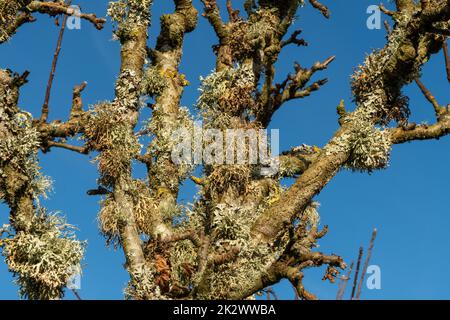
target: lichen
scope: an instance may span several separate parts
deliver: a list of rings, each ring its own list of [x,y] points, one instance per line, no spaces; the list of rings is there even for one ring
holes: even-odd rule
[[[150,7],[153,1],[151,0],[116,0],[109,3],[107,14],[110,16],[112,21],[118,24],[114,33],[116,37],[122,40],[133,36],[134,29],[133,28],[137,26],[143,26],[148,24],[151,18]]]
[[[150,173],[156,181],[160,181],[165,183],[167,188],[171,190],[176,190],[180,182],[185,179],[188,174],[193,170],[194,166],[191,161],[185,161],[176,164],[176,169],[175,176],[168,177],[163,175],[168,174],[163,170],[158,170],[158,166],[163,164],[172,163],[172,153],[183,137],[178,134],[180,129],[184,132],[193,132],[194,122],[192,117],[188,109],[184,107],[179,107],[176,114],[167,114],[164,110],[161,105],[156,104],[151,121],[147,123],[146,127],[152,139],[148,149],[153,158],[157,159],[157,162]],[[169,117],[171,121],[169,125],[167,121]]]
[[[143,94],[148,95],[152,97],[158,96],[163,93],[164,90],[167,86],[167,81],[165,77],[159,72],[157,68],[153,67],[147,68],[141,85]]]
[[[345,121],[351,121],[351,130],[348,132],[333,139],[326,148],[327,155],[343,152],[348,152],[350,155],[345,165],[345,167],[358,171],[366,171],[371,172],[378,169],[383,169],[388,166],[392,145],[389,134],[387,130],[373,125],[369,120],[365,119],[361,112],[358,111],[344,118]]]
[[[27,179],[29,190],[35,199],[44,194],[51,188],[51,180],[41,174],[37,158],[37,154],[41,142],[39,133],[32,125],[32,115],[26,112],[21,110],[17,107],[18,97],[18,88],[13,85],[13,79],[17,76],[8,71],[0,70],[0,199],[4,199],[9,196],[9,202],[13,201],[14,194],[17,190],[12,184],[18,184],[20,180]],[[24,178],[18,180],[10,175],[20,175]]]
[[[29,223],[30,229],[26,232],[19,231],[13,236],[2,241],[3,256],[4,256],[9,270],[17,276],[16,282],[20,287],[20,295],[25,298],[32,299],[60,299],[63,295],[63,290],[66,285],[68,280],[73,274],[74,266],[79,266],[83,256],[85,244],[76,240],[73,226],[67,224],[63,218],[55,214],[50,214],[40,207],[37,213]]]
[[[133,216],[138,228],[139,233],[146,235],[152,234],[152,229],[154,225],[155,213],[157,207],[154,200],[151,196],[150,191],[146,183],[140,180],[133,180],[126,194],[133,206]],[[119,231],[122,219],[121,215],[123,214],[114,198],[110,194],[106,198],[101,201],[101,210],[98,218],[101,232],[107,239],[108,244],[112,244],[117,247],[120,243]]]
[[[124,291],[126,299],[141,300],[153,300],[162,298],[161,292],[159,286],[152,280],[156,278],[157,273],[154,266],[149,265],[145,265],[138,271],[132,273],[128,284]]]
[[[84,136],[88,147],[99,152],[94,161],[98,162],[98,166],[101,176],[99,182],[105,186],[109,186],[113,184],[119,176],[131,171],[131,161],[135,156],[139,154],[142,147],[133,133],[126,121],[127,118],[126,109],[114,103],[99,103],[92,108],[89,115]]]
[[[229,128],[231,117],[241,115],[247,109],[251,109],[255,102],[254,96],[255,78],[254,73],[250,65],[246,64],[233,68],[229,68],[218,72],[214,72],[205,78],[201,78],[202,84],[199,90],[201,93],[197,102],[197,108],[200,110],[206,125],[212,128]]]

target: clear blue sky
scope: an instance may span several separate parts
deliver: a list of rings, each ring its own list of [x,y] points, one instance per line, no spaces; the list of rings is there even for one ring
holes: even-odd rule
[[[450,263],[450,215],[448,201],[450,173],[450,137],[438,141],[418,142],[394,147],[391,164],[388,169],[370,175],[343,171],[330,183],[318,197],[322,223],[330,226],[330,233],[320,241],[320,251],[342,255],[348,263],[355,259],[360,245],[367,247],[372,229],[376,227],[379,231],[371,263],[380,266],[382,273],[382,290],[363,290],[363,299],[450,299],[450,281],[447,268]],[[277,68],[279,80],[292,70],[293,62],[298,61],[305,67],[334,54],[338,59],[319,77],[328,77],[330,82],[309,98],[288,103],[275,116],[271,127],[280,129],[282,151],[303,143],[323,146],[338,127],[335,109],[341,99],[345,99],[347,106],[351,106],[350,76],[355,68],[371,50],[382,47],[385,41],[385,29],[371,31],[366,28],[367,6],[378,3],[374,0],[323,1],[331,8],[332,18],[328,21],[308,6],[300,10],[294,28],[304,29],[303,36],[309,43],[309,47],[290,47],[281,56]],[[61,210],[67,217],[69,222],[77,226],[79,238],[88,240],[81,294],[83,299],[122,299],[128,275],[123,269],[124,258],[122,252],[106,247],[97,227],[98,198],[87,196],[85,191],[96,186],[96,169],[90,158],[63,150],[55,150],[41,157],[44,172],[54,179],[54,191],[45,205],[51,210]],[[50,118],[66,119],[70,107],[72,87],[86,80],[89,85],[83,94],[85,105],[112,98],[115,78],[119,68],[119,44],[112,40],[111,23],[102,31],[98,31],[86,22],[82,22],[82,29],[66,32],[51,101]],[[0,46],[0,68],[9,68],[17,72],[31,70],[30,82],[22,88],[20,105],[36,116],[43,101],[45,89],[58,31],[52,20],[45,16],[37,15],[38,21],[23,27],[9,43]],[[184,58],[181,68],[191,83],[184,96],[183,104],[191,108],[198,95],[199,76],[207,76],[214,66],[214,56],[210,47],[217,41],[205,18],[201,18],[198,29],[186,37]],[[444,73],[444,60],[442,55],[436,55],[424,68],[423,80],[442,104],[450,101],[448,86]],[[335,299],[337,286],[321,280],[324,269],[306,271],[305,287],[323,299]],[[417,122],[433,122],[433,110],[414,86],[405,89],[411,99],[412,119]],[[3,261],[0,261],[0,299],[17,299],[17,288]],[[159,28],[159,15],[172,11],[172,1],[155,0],[149,43],[154,44]],[[74,0],[87,12],[94,12],[100,16],[106,14],[107,1]],[[293,298],[293,292],[286,283],[277,287],[280,298]],[[189,200],[195,192],[190,182],[183,187],[182,200]],[[0,224],[7,223],[8,209],[0,204]],[[66,299],[74,299],[73,293],[67,291]],[[143,168],[137,167],[137,175],[144,175]],[[200,0],[195,0],[195,5],[200,9]]]

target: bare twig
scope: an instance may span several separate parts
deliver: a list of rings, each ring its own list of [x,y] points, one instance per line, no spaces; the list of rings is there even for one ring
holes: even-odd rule
[[[446,70],[448,82],[450,82],[450,57],[448,47],[448,43],[446,40],[443,45],[443,49],[445,60]]]
[[[382,12],[387,15],[392,17],[397,12],[389,10],[382,4],[380,4],[379,7],[381,11]]]
[[[362,286],[364,279],[370,260],[374,244],[375,239],[377,234],[377,229],[374,229],[372,235],[367,253],[365,262],[362,271],[359,283],[357,292],[356,297],[357,301],[360,298]]]
[[[230,21],[233,22],[237,20],[239,16],[239,10],[234,10],[232,6],[231,0],[227,0],[226,3],[226,5],[229,16]]]
[[[47,122],[49,110],[49,103],[51,92],[53,82],[56,70],[58,60],[61,49],[63,37],[68,17],[65,13],[64,17],[59,34],[57,44],[52,63],[52,65],[46,91],[44,102],[42,108],[40,122]],[[68,0],[67,5],[70,6],[72,0]]]
[[[336,300],[342,300],[345,293],[347,284],[350,279],[351,274],[353,270],[354,265],[354,261],[352,261],[350,265],[349,269],[346,274],[346,275],[341,278],[341,282],[339,284],[339,288],[337,293]]]
[[[386,20],[385,19],[384,24],[387,34],[387,38],[392,32],[392,30],[390,25],[388,21]]]
[[[304,39],[300,39],[297,37],[301,34],[302,30],[297,30],[293,32],[290,37],[286,40],[281,41],[281,47],[284,47],[290,44],[294,44],[298,46],[307,46],[308,44]]]
[[[79,294],[76,289],[71,289],[71,290],[74,294],[77,299],[78,300],[82,300],[81,296]]]
[[[321,12],[324,17],[329,18],[330,16],[330,12],[328,8],[324,5],[322,4],[317,0],[309,0],[309,1],[313,7],[317,9]]]
[[[273,296],[274,300],[279,300],[277,295],[275,291],[272,287],[269,287],[265,289],[267,296],[267,300],[271,300],[271,296]]]
[[[415,80],[421,91],[428,101],[432,104],[436,115],[438,118],[441,112],[441,108],[435,97],[433,95],[426,87],[417,77]]]
[[[363,253],[363,247],[360,247],[359,250],[358,258],[357,263],[353,284],[351,296],[351,300],[353,300],[355,295],[357,283],[359,273],[360,269],[361,262]]]
[[[66,149],[72,151],[77,152],[81,154],[87,154],[89,153],[89,149],[85,147],[83,147],[75,146],[59,142],[52,141],[48,141],[47,144],[48,147],[54,147]]]

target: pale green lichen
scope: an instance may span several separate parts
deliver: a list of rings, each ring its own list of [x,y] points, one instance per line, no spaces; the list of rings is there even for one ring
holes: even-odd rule
[[[213,128],[230,128],[231,117],[240,115],[246,110],[251,109],[255,102],[254,95],[255,77],[251,65],[245,64],[234,68],[228,68],[218,72],[214,72],[205,78],[201,78],[202,84],[200,91],[200,95],[197,103],[197,107],[200,111],[207,126]]]
[[[35,198],[46,193],[51,187],[51,180],[41,174],[37,159],[37,154],[40,144],[40,136],[38,132],[32,125],[32,117],[29,113],[22,111],[17,107],[18,97],[18,88],[12,85],[12,78],[18,76],[11,73],[0,70],[1,75],[0,84],[0,199],[4,198],[8,195],[13,198],[14,188],[9,187],[14,180],[18,183],[17,179],[12,177],[8,177],[8,172],[22,175],[23,179],[27,179],[29,190]]]
[[[150,67],[146,69],[143,80],[141,84],[143,93],[152,97],[158,96],[163,93],[164,90],[167,86],[167,79],[159,72],[157,68],[153,67]]]
[[[117,23],[117,27],[114,33],[117,38],[121,39],[125,39],[133,36],[135,26],[147,26],[151,18],[150,7],[153,1],[151,0],[116,0],[109,3],[107,14],[110,16],[113,22]]]
[[[146,235],[152,234],[152,229],[154,225],[155,214],[157,207],[150,193],[150,191],[146,183],[140,180],[133,180],[130,184],[126,194],[133,206],[133,216],[138,228],[139,233]],[[122,212],[118,204],[110,194],[106,198],[101,201],[101,209],[98,218],[101,232],[106,237],[108,244],[113,244],[116,248],[120,243],[120,235],[119,237],[120,224],[124,217]]]
[[[361,115],[359,111],[349,116],[353,119],[352,124],[351,131],[332,140],[326,148],[325,152],[329,155],[334,153],[349,152],[350,156],[345,165],[348,168],[359,171],[366,171],[370,172],[377,169],[383,169],[388,166],[392,145],[390,138],[389,132],[383,129],[374,126],[371,122],[366,120]]]
[[[131,170],[131,161],[135,156],[139,154],[142,147],[126,122],[126,109],[113,103],[99,103],[90,110],[90,114],[87,121],[86,129],[84,133],[84,137],[89,147],[100,152],[94,160],[98,163],[98,167],[101,174],[100,183],[106,186],[110,186],[117,178]]]
[[[74,266],[79,266],[83,256],[85,244],[76,240],[72,226],[66,223],[62,217],[54,214],[49,214],[42,209],[38,209],[37,215],[33,217],[29,224],[30,229],[26,232],[19,231],[14,235],[2,241],[3,255],[10,271],[14,273],[17,277],[16,281],[20,288],[20,295],[25,298],[32,299],[60,299],[63,295],[63,290],[69,279],[73,274]]]
[[[226,203],[217,204],[213,212],[212,223],[214,237],[212,240],[212,249],[209,256],[227,254],[234,248],[238,248],[239,252],[235,258],[223,264],[213,266],[206,271],[204,275],[202,293],[199,298],[209,299],[214,298],[226,298],[232,292],[237,292],[245,287],[251,287],[251,283],[260,277],[274,261],[276,261],[283,251],[287,241],[287,237],[281,237],[277,244],[252,246],[251,228],[252,224],[262,211],[262,207],[255,207],[254,204],[244,204],[230,200]],[[195,276],[193,281],[196,282]]]
[[[171,177],[163,176],[165,171],[161,171],[157,169],[158,165],[162,163],[172,163],[172,154],[183,137],[179,135],[184,132],[193,132],[194,122],[188,109],[184,107],[179,107],[177,113],[173,115],[166,114],[160,105],[156,104],[151,121],[146,124],[147,131],[151,133],[150,137],[153,139],[148,148],[152,156],[158,161],[151,172],[156,181],[171,182],[166,186],[172,190],[178,188],[178,183],[185,179],[188,174],[193,170],[194,166],[191,161],[184,161],[181,163],[177,163],[177,181]],[[172,119],[169,125],[166,118]]]
[[[154,267],[150,265],[145,265],[138,271],[134,272],[130,274],[130,280],[127,286],[124,291],[126,299],[141,300],[153,300],[162,299],[161,291],[158,285],[154,281],[157,273]]]

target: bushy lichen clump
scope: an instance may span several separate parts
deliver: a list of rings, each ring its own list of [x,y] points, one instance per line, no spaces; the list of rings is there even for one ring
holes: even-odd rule
[[[351,119],[352,126],[351,131],[332,140],[326,149],[326,154],[332,154],[338,152],[349,152],[350,156],[346,163],[346,167],[358,171],[366,171],[370,172],[377,169],[383,169],[388,166],[392,145],[388,131],[373,125],[370,121],[366,120],[360,109],[349,115],[344,121]]]
[[[126,120],[126,109],[118,107],[115,103],[99,103],[90,112],[88,119],[84,136],[90,148],[100,152],[95,159],[98,163],[98,167],[101,174],[100,183],[106,186],[110,186],[118,177],[126,173],[130,173],[131,167],[131,160],[140,153],[141,147]]]
[[[233,194],[244,194],[250,181],[251,175],[251,170],[249,166],[245,165],[224,165],[222,166],[217,166],[209,176],[208,179],[208,183],[206,187],[206,192],[215,200],[220,199],[225,193],[229,192],[233,192]]]
[[[142,84],[141,83],[143,93],[152,97],[159,96],[164,90],[167,86],[167,80],[160,72],[157,68],[153,67],[148,67],[145,72]]]
[[[131,279],[124,291],[126,299],[141,300],[150,300],[163,299],[160,288],[155,282],[154,280],[157,276],[157,271],[153,266],[145,265],[138,271],[131,274],[130,273]]]
[[[286,239],[282,239],[274,245],[259,245],[257,248],[251,245],[252,239],[250,230],[253,222],[259,215],[262,211],[263,207],[255,207],[253,203],[245,204],[238,201],[227,201],[227,203],[223,203],[216,205],[212,215],[211,224],[214,231],[212,233],[210,258],[217,256],[224,256],[234,251],[237,253],[229,259],[216,264],[212,263],[203,276],[202,285],[207,287],[202,289],[202,294],[201,298],[209,299],[214,298],[226,298],[232,292],[238,292],[241,288],[250,286],[251,282],[257,280],[260,275],[264,273],[270,264],[274,262],[281,254],[286,243]],[[194,282],[198,279],[194,278]]]
[[[115,32],[116,37],[120,39],[125,39],[133,36],[133,30],[132,26],[143,26],[148,24],[151,17],[150,12],[150,6],[153,1],[151,0],[117,0],[109,3],[108,12],[108,16],[110,16],[113,22],[117,22],[118,26]]]
[[[149,188],[145,182],[140,180],[133,180],[127,193],[127,195],[130,199],[133,206],[133,215],[140,233],[148,235],[152,234],[152,228],[154,224],[156,206],[153,199],[150,194]],[[117,203],[112,196],[107,196],[102,202],[102,208],[99,215],[100,228],[103,234],[108,240],[109,244],[111,241],[116,247],[119,243],[119,230],[122,213]]]
[[[255,78],[251,65],[246,64],[233,68],[228,68],[218,72],[214,72],[206,78],[202,78],[202,85],[200,89],[201,94],[198,100],[197,105],[201,112],[206,124],[212,128],[229,128],[230,120],[231,117],[240,115],[246,110],[251,109],[255,102],[254,96]]]
[[[255,54],[260,50],[266,49],[272,45],[274,41],[280,21],[278,9],[274,8],[269,9],[259,9],[251,13],[248,21],[240,20],[230,25],[230,35],[229,44],[235,61],[240,61]]]
[[[17,277],[17,282],[20,287],[20,293],[22,297],[33,299],[60,299],[63,295],[63,290],[66,285],[69,278],[74,275],[74,267],[79,266],[83,256],[85,244],[76,240],[72,226],[67,224],[62,217],[46,213],[43,209],[39,209],[37,214],[28,222],[29,228],[26,232],[20,231],[10,238],[3,240],[3,255],[10,271],[14,273]]]
[[[14,115],[12,119],[4,113],[5,110],[0,107],[0,119],[8,129],[11,132],[0,139],[0,199],[7,197],[12,197],[16,189],[10,183],[20,183],[20,179],[16,179],[9,177],[14,171],[16,175],[20,174],[26,179],[35,198],[47,191],[51,186],[51,182],[49,178],[43,176],[40,172],[40,168],[37,161],[37,153],[40,143],[39,135],[37,131],[31,127],[31,115],[21,112]]]
[[[391,143],[388,132],[377,127],[377,124],[386,125],[394,120],[401,124],[407,123],[409,117],[408,100],[402,95],[400,88],[417,77],[420,72],[420,67],[429,57],[421,51],[420,44],[417,50],[414,45],[405,40],[405,35],[412,17],[409,13],[396,15],[397,27],[390,35],[388,45],[384,48],[367,56],[365,62],[353,76],[352,88],[358,108],[354,112],[343,117],[342,124],[351,126],[351,131],[334,139],[328,146],[326,151],[328,154],[342,151],[351,153],[346,165],[353,169],[371,171],[375,169],[385,168],[388,164],[391,147]]]
[[[361,126],[350,139],[351,156],[347,164],[352,169],[364,171],[369,171],[386,168],[389,162],[392,143],[391,144],[389,133],[386,131],[381,130],[373,126]]]
[[[152,141],[149,147],[149,151],[153,158],[157,159],[154,167],[150,173],[154,177],[155,181],[159,181],[164,183],[169,190],[176,190],[179,184],[192,171],[193,167],[191,158],[176,164],[176,168],[173,176],[169,177],[164,175],[166,171],[158,169],[158,166],[172,163],[172,153],[183,140],[188,135],[192,134],[194,127],[194,122],[188,109],[184,107],[179,107],[176,114],[168,114],[161,105],[156,104],[154,110],[152,119],[148,122],[147,127],[148,131],[152,133],[151,135]],[[170,118],[170,123],[166,120]]]
[[[366,57],[364,63],[353,76],[352,89],[358,107],[363,109],[367,116],[376,117],[379,123],[383,124],[387,124],[392,120],[402,123],[406,122],[409,115],[408,100],[401,93],[400,89],[403,85],[411,82],[417,77],[420,71],[420,66],[428,57],[419,55],[412,43],[405,42],[405,33],[408,29],[407,26],[412,18],[411,14],[397,15],[397,21],[398,25],[389,36],[388,45],[382,49],[374,52]]]

